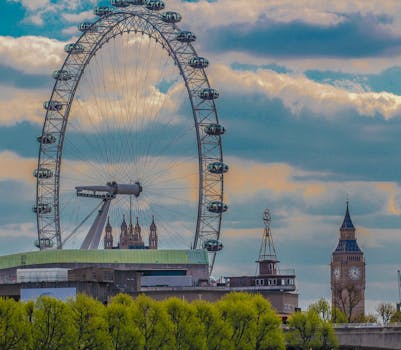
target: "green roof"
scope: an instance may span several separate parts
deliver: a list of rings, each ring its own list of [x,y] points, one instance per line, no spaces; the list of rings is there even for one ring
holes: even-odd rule
[[[114,249],[102,250],[47,250],[14,254],[12,255],[0,256],[0,269],[11,268],[21,266],[63,263],[82,263],[105,264],[115,263],[128,264],[208,264],[208,253],[204,250],[168,250]]]

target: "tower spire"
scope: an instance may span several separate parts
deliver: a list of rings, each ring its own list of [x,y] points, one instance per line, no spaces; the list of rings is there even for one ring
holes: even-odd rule
[[[346,210],[343,222],[341,227],[340,230],[355,230],[355,228],[352,222],[349,211],[349,200],[347,195],[346,206]]]

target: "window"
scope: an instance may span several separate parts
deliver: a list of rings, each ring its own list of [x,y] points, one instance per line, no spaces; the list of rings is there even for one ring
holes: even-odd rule
[[[255,281],[255,285],[258,286],[262,286],[266,283],[263,282],[265,282],[264,279],[256,279]]]

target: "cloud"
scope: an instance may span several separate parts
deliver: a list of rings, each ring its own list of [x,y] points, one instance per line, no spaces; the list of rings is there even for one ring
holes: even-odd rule
[[[52,70],[56,69],[61,66],[62,63],[65,56],[64,49],[65,43],[57,40],[38,36],[24,36],[16,38],[8,36],[0,36],[0,56],[2,60],[2,64],[27,73],[36,74],[51,74]]]
[[[25,73],[5,65],[0,64],[0,86],[3,85],[10,87],[23,88],[39,88],[48,87],[53,82],[51,77],[47,73],[46,75],[38,74],[33,74]]]
[[[43,123],[45,114],[45,110],[43,108],[43,102],[49,94],[49,91],[24,89],[6,88],[1,86],[0,91],[1,91],[0,106],[0,125],[7,126],[15,125],[23,121],[28,121],[39,125]]]
[[[210,73],[217,87],[221,87],[222,91],[234,94],[238,94],[240,90],[242,95],[248,95],[260,93],[264,94],[268,98],[278,98],[282,100],[284,105],[294,114],[298,115],[303,111],[310,111],[315,115],[319,115],[325,117],[334,118],[343,112],[354,109],[359,115],[373,117],[379,115],[386,119],[401,115],[401,97],[391,93],[385,92],[378,93],[372,92],[350,92],[335,86],[315,82],[302,75],[296,75],[282,74],[269,70],[260,69],[255,72],[234,70],[224,65],[215,65],[210,68]]]
[[[18,238],[22,237],[26,238],[26,236],[31,237],[32,241],[35,236],[36,231],[36,227],[33,222],[20,222],[22,223],[17,223],[7,224],[0,226],[0,239],[9,237]]]
[[[38,26],[42,26],[48,17],[61,13],[64,20],[68,22],[75,22],[80,21],[81,18],[84,19],[93,17],[93,11],[87,11],[88,7],[92,7],[98,1],[94,0],[88,0],[84,1],[78,0],[60,0],[56,2],[49,0],[8,0],[8,1],[20,3],[26,10],[26,17],[24,21]]]
[[[62,16],[67,22],[74,23],[79,23],[85,20],[89,20],[95,18],[95,16],[93,10],[87,10],[89,11],[85,11],[77,13],[63,13]],[[77,30],[76,28],[76,30],[75,33]]]
[[[0,168],[0,181],[4,182],[5,181],[20,181],[25,182],[33,186],[35,179],[32,174],[37,165],[37,159],[31,158],[24,158],[12,152],[6,151],[2,151],[0,154],[0,161],[2,165]]]
[[[378,189],[382,190],[383,191],[388,194],[388,202],[387,209],[389,213],[390,214],[399,216],[401,214],[401,210],[396,202],[396,195],[399,203],[399,198],[401,194],[400,187],[393,183],[382,183],[376,185]]]
[[[226,191],[228,200],[238,202],[247,201],[254,196],[263,192],[272,194],[275,196],[294,194],[298,193],[306,199],[323,196],[326,190],[324,184],[313,181],[299,181],[293,180],[298,171],[287,164],[265,164],[248,160],[229,157],[228,161],[230,165],[230,170],[225,177]]]
[[[274,21],[266,16],[261,15],[254,24],[244,23],[237,25],[224,26],[210,29],[208,37],[212,39],[207,41],[208,48],[214,51],[241,50],[266,57],[289,57],[294,56],[298,58],[319,57],[345,57],[350,58],[393,55],[401,53],[401,37],[388,32],[381,25],[380,18],[372,16],[362,17],[358,15],[349,16],[344,20],[332,26],[310,24],[302,21],[296,21],[284,23]]]

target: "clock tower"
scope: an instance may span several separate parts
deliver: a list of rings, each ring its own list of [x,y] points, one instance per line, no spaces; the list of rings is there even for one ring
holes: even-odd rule
[[[357,320],[364,315],[365,293],[365,266],[364,255],[357,243],[355,232],[356,231],[351,219],[349,211],[349,204],[347,200],[346,206],[346,210],[343,222],[340,228],[340,236],[338,244],[332,255],[330,267],[331,269],[331,282],[332,304],[333,311],[336,308],[344,312],[349,322]]]

